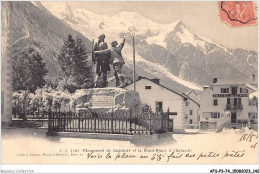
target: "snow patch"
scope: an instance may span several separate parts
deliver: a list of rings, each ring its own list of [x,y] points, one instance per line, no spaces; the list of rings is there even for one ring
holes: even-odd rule
[[[174,75],[166,68],[161,65],[154,63],[148,61],[143,58],[138,54],[136,54],[136,65],[139,66],[144,69],[151,74],[164,78],[167,77],[176,82],[191,89],[199,90],[202,91],[202,87],[201,86],[196,84],[182,79]],[[129,60],[125,63],[132,62],[132,49],[130,45],[126,44],[124,49],[122,53],[124,58],[128,59]]]
[[[169,33],[172,32],[177,25],[178,24],[180,23],[180,20],[177,21],[171,24],[167,25],[159,26],[159,28],[154,30],[156,31],[156,34],[155,35],[147,38],[146,41],[148,44],[153,45],[151,44],[156,44],[161,46],[165,48],[166,50],[167,48],[167,43],[165,41],[166,38]]]
[[[258,98],[258,91],[256,91],[250,94],[249,95],[249,99],[253,99],[254,97]]]
[[[206,53],[206,49],[205,45],[206,45],[205,41],[193,38],[196,36],[194,34],[189,31],[186,27],[182,26],[181,27],[182,31],[177,32],[177,34],[182,43],[189,43],[196,47],[197,47],[201,48],[204,52],[205,53]]]

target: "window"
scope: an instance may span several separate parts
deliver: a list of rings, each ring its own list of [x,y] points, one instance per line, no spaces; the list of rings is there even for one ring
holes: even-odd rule
[[[151,89],[151,86],[145,86],[145,89]]]
[[[211,118],[220,118],[220,112],[211,112]]]
[[[189,120],[189,123],[192,124],[192,120]]]
[[[236,85],[235,87],[231,87],[231,91],[232,95],[237,95],[238,89],[238,87]]]
[[[214,99],[213,101],[213,105],[216,106],[218,105],[218,99]]]
[[[234,106],[241,106],[241,98],[234,98]]]
[[[162,102],[156,102],[156,112],[162,112]]]
[[[241,106],[241,98],[238,98],[238,106]]]
[[[230,98],[227,98],[227,105],[230,105]]]
[[[246,88],[242,88],[241,86],[240,91],[240,93],[248,93],[248,89]]]
[[[234,98],[234,106],[237,106],[237,100],[238,102],[237,98]]]
[[[193,115],[193,110],[190,110],[189,113],[191,115]]]
[[[189,102],[186,102],[186,106],[189,106]]]
[[[177,112],[169,112],[169,115],[177,115]]]
[[[229,88],[221,88],[221,93],[229,93]]]

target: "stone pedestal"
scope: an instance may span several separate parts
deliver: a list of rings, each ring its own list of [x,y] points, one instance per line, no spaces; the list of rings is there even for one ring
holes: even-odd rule
[[[108,112],[116,111],[121,110],[127,110],[132,109],[136,111],[140,111],[141,107],[141,102],[140,98],[139,93],[132,90],[128,90],[120,88],[110,87],[108,88],[100,88],[84,89],[78,90],[75,92],[76,102],[76,112],[82,112],[87,110],[91,111]]]

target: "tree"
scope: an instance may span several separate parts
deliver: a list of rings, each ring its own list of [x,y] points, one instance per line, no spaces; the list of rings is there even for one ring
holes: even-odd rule
[[[29,47],[29,48],[18,54],[12,59],[12,79],[13,89],[16,90],[29,90],[33,92],[38,88],[36,87],[42,88],[45,84],[45,80],[44,78],[48,71],[46,70],[46,66],[43,62],[42,56],[36,51],[33,48]]]
[[[87,49],[84,44],[82,40],[78,36],[75,41],[72,36],[73,35],[68,35],[68,39],[64,41],[64,44],[59,55],[58,54],[58,59],[61,65],[61,68],[65,75],[65,77],[61,82],[63,87],[71,92],[75,91],[75,90],[80,88],[84,81],[88,79],[91,79],[92,74],[91,73],[91,68],[87,59],[88,58],[88,54]]]
[[[91,66],[90,68],[89,63],[87,57],[87,51],[83,42],[80,38],[77,37],[76,41],[75,50],[74,48],[75,52],[74,50],[75,55],[74,59],[75,63],[75,70],[76,70],[75,74],[77,78],[77,83],[78,81],[81,85],[86,78],[91,78]]]
[[[60,66],[66,77],[70,76],[72,73],[72,65],[74,53],[75,45],[75,41],[72,37],[72,35],[68,35],[68,39],[64,41],[64,45],[63,45],[59,55],[58,54],[58,59],[61,64]]]

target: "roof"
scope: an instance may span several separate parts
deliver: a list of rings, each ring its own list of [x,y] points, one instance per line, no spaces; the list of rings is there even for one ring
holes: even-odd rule
[[[197,96],[199,95],[192,89],[193,90],[191,90],[185,94],[189,96],[192,92]]]
[[[182,97],[187,100],[188,99],[190,98],[185,95],[183,95],[175,91],[164,86],[159,83],[156,83],[150,79],[145,77],[140,77],[139,79],[134,82],[136,82],[141,81],[139,80],[145,79],[150,81],[157,85],[158,85],[176,94]],[[129,86],[130,85],[134,83],[131,83],[126,86],[125,87]]]
[[[245,84],[247,88],[251,88],[249,89],[256,91],[259,89],[255,86],[250,84]]]
[[[240,83],[216,83],[208,86],[204,86],[202,87],[207,88],[211,86],[227,86],[242,85],[246,85],[244,86],[254,91],[257,91],[258,90],[258,86],[255,84]]]
[[[226,79],[221,78],[217,80],[217,82],[210,85],[210,86],[221,85],[241,85],[257,83],[252,81],[252,80],[244,78],[243,76],[243,78],[241,77],[240,79],[228,77],[224,78]]]
[[[188,94],[182,93],[184,95],[190,100],[192,101],[200,107],[200,104],[196,101],[187,95]]]

